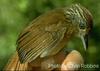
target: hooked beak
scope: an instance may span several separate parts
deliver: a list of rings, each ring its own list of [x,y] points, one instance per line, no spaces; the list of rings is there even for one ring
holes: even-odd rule
[[[88,35],[86,34],[87,35],[81,36],[81,38],[82,42],[85,50],[85,52],[88,47]]]

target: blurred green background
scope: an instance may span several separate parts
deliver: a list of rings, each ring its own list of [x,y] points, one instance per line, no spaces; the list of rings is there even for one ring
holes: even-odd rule
[[[44,13],[52,9],[62,7],[68,6],[74,3],[79,3],[86,7],[88,9],[89,9],[93,16],[94,23],[94,27],[91,34],[90,33],[89,40],[89,44],[88,55],[86,55],[87,59],[87,62],[91,64],[96,64],[100,65],[100,55],[99,57],[100,53],[100,0],[0,0],[0,71],[4,67],[8,60],[15,51],[16,49],[16,41],[19,34],[32,20],[43,13]],[[70,45],[72,48],[73,43],[71,43]],[[98,69],[94,69],[95,71]],[[75,42],[78,43],[78,42],[79,41]],[[93,70],[92,68],[91,70]]]

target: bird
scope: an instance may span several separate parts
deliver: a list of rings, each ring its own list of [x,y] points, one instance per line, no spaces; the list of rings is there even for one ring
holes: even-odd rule
[[[87,9],[83,6],[79,4],[73,4],[67,7],[59,8],[58,8],[45,13],[41,15],[32,21],[19,35],[16,44],[17,42],[17,47],[16,49],[20,63],[22,64],[27,63],[35,63],[37,59],[43,59],[47,60],[51,57],[58,55],[58,57],[60,52],[61,52],[65,53],[62,51],[64,50],[64,46],[71,40],[71,38],[75,36],[81,38],[85,51],[88,47],[88,36],[92,29],[93,25],[93,19],[92,15],[88,9]]]

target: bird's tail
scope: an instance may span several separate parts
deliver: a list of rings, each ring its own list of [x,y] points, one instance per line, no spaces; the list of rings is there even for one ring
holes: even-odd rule
[[[27,69],[28,64],[27,63],[21,64],[18,57],[18,56],[17,52],[16,54],[12,56],[12,57],[8,62],[4,69],[4,71],[8,71],[8,70],[12,71],[16,71],[19,70],[17,71],[21,70],[26,71]]]

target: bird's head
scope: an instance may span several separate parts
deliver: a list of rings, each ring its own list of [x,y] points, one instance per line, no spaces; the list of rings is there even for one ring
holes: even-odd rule
[[[84,7],[79,4],[73,4],[71,7],[67,8],[66,14],[69,18],[71,20],[72,24],[75,28],[75,29],[74,33],[75,31],[77,35],[78,33],[78,35],[82,40],[82,41],[85,49],[85,51],[88,46],[88,34],[89,34],[91,30],[93,25],[93,21],[91,13]]]

